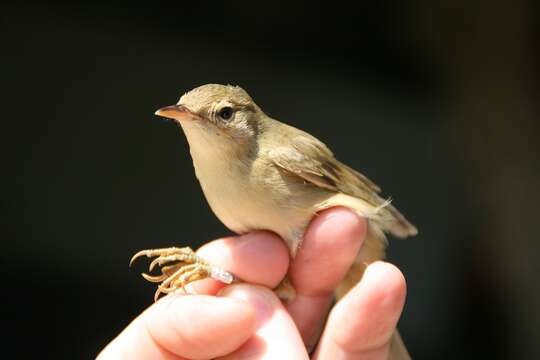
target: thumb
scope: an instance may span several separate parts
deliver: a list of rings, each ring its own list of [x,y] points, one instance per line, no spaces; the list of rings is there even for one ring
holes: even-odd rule
[[[108,345],[98,357],[98,360],[111,359],[148,359],[167,360],[188,358],[193,359],[206,359],[218,357],[230,353],[242,345],[253,333],[255,321],[255,314],[251,306],[240,300],[232,298],[220,298],[204,295],[168,295],[150,307],[137,318],[115,339]]]

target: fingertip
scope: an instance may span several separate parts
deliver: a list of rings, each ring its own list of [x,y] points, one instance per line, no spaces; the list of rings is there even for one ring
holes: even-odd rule
[[[355,212],[345,207],[339,206],[324,210],[315,217],[309,227],[307,235],[322,235],[330,231],[335,240],[333,242],[335,246],[344,245],[351,239],[358,239],[363,240],[367,232],[367,222],[365,218],[360,216]]]
[[[329,326],[336,343],[348,351],[363,352],[375,349],[379,349],[387,345],[396,327],[404,305],[406,293],[406,284],[404,276],[397,267],[387,262],[377,261],[368,266],[361,280],[333,309],[329,318]]]
[[[361,246],[367,230],[367,224],[365,220],[349,209],[342,207],[336,207],[331,209],[325,210],[313,219],[306,232],[305,239],[291,267],[291,277],[297,291],[302,294],[312,296],[318,296],[331,294],[352,264]]]
[[[367,266],[363,280],[365,286],[370,288],[369,292],[373,302],[384,304],[389,307],[398,308],[400,312],[405,300],[407,291],[406,280],[402,272],[394,265],[390,263],[382,261],[377,261]]]
[[[261,285],[272,288],[278,285],[281,280],[286,274],[290,260],[288,250],[281,238],[271,232],[263,231],[256,231],[236,237],[232,237],[216,240],[209,243],[200,248],[196,253],[212,264],[231,272],[241,279],[247,282]],[[214,282],[207,282],[204,284],[198,284],[193,286],[197,292],[202,291],[208,294],[215,294],[224,286],[218,285]]]
[[[286,274],[289,266],[290,258],[289,251],[283,240],[275,234],[267,231],[254,231],[240,237],[241,241],[238,246],[238,250],[234,260],[238,262],[242,275],[239,277],[248,283],[261,285],[265,287],[272,288],[276,287]]]

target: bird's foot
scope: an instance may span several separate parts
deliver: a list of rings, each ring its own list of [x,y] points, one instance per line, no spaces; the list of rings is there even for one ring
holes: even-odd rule
[[[160,267],[161,275],[154,276],[144,273],[142,275],[146,280],[155,283],[160,283],[154,297],[155,302],[159,297],[161,293],[166,294],[182,289],[185,291],[185,286],[191,282],[208,278],[212,278],[221,282],[228,284],[232,283],[235,279],[234,275],[217,267],[210,264],[206,261],[198,256],[191,248],[187,247],[180,248],[176,247],[168,248],[143,250],[135,254],[130,261],[130,265],[139,257],[144,256],[151,258],[156,257],[150,262],[149,269],[150,273],[156,265]]]

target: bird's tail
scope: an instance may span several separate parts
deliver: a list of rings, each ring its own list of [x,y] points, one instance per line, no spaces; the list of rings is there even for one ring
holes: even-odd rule
[[[388,232],[397,237],[401,238],[405,238],[410,236],[414,236],[418,234],[417,228],[406,219],[388,200],[383,203],[379,208],[378,211],[382,221],[379,221],[379,224],[383,230]]]
[[[375,199],[379,205],[375,206],[359,198],[341,193],[337,193],[318,205],[317,211],[336,206],[344,206],[356,211],[359,215],[368,219],[379,227],[382,231],[387,232],[399,238],[404,238],[417,235],[418,231],[416,227],[412,224],[391,204],[391,200],[385,200],[377,196]],[[383,240],[385,239],[384,234],[378,234]]]

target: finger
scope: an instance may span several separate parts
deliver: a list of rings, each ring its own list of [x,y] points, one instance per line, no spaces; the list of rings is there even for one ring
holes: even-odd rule
[[[297,293],[295,299],[290,302],[287,307],[298,327],[308,347],[314,343],[319,336],[323,321],[333,297],[333,292],[352,264],[366,234],[367,224],[365,220],[346,208],[338,207],[321,212],[312,222],[308,228],[302,247],[291,265],[290,276]]]
[[[389,263],[381,262],[376,262],[368,266],[362,279],[333,309],[328,319],[327,324],[315,355],[315,359],[321,360],[332,359],[387,359],[390,340],[394,332],[404,304],[406,291],[405,279],[399,269]]]
[[[231,298],[219,298],[203,295],[170,295],[163,298],[149,308],[129,325],[122,333],[107,346],[98,359],[156,359],[160,360],[181,359],[206,359],[213,358],[230,353],[242,345],[254,332],[256,320],[255,313],[252,307],[242,300]]]
[[[281,359],[285,360],[290,359],[309,359],[304,344],[295,326],[294,322],[284,307],[281,302],[273,292],[265,288],[246,284],[239,284],[227,287],[220,294],[220,296],[242,300],[250,304],[256,312],[256,322],[254,335],[237,350],[221,359],[244,359],[248,360],[277,359]]]
[[[236,237],[230,237],[213,241],[200,248],[196,253],[212,264],[231,272],[243,281],[253,284],[257,284],[271,288],[275,288],[286,274],[290,259],[287,248],[282,239],[273,233],[262,231],[257,231]],[[190,284],[189,290],[201,294],[215,294],[226,285],[211,279],[207,279]]]

